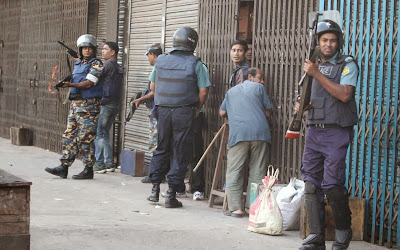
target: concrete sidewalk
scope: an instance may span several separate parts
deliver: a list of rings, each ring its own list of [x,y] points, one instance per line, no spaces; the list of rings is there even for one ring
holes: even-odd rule
[[[141,184],[140,179],[118,173],[96,174],[94,180],[72,180],[71,176],[81,171],[83,167],[81,161],[76,161],[70,169],[68,179],[55,178],[43,170],[47,167],[56,167],[59,163],[59,155],[36,147],[22,147],[11,145],[9,141],[0,137],[0,168],[13,174],[32,182],[31,193],[31,249],[52,249],[112,249],[116,250],[129,249],[298,249],[302,241],[299,237],[299,231],[286,232],[281,236],[270,236],[247,232],[247,224],[248,218],[233,218],[224,216],[221,209],[215,208],[209,208],[206,201],[193,201],[190,195],[186,198],[180,199],[185,207],[178,209],[167,209],[163,207],[164,199],[160,199],[159,209],[145,200],[151,189],[151,184]],[[352,242],[349,249],[359,250],[386,249],[365,242]],[[327,242],[327,249],[331,248],[332,242]],[[161,190],[166,190],[165,183]]]

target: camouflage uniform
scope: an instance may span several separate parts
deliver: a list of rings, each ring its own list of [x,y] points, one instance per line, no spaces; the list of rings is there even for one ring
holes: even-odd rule
[[[62,156],[60,159],[61,163],[65,166],[70,167],[79,153],[83,156],[82,162],[85,166],[92,167],[95,161],[95,153],[94,140],[96,136],[97,122],[100,110],[100,99],[94,99],[82,100],[74,100],[70,105],[70,109],[67,124],[67,128],[63,134],[62,145],[63,143]]]
[[[154,150],[157,148],[157,139],[158,141],[157,134],[157,121],[155,117],[153,117],[151,110],[150,108],[149,113],[149,149],[151,154],[153,155]]]
[[[100,111],[101,99],[99,98],[91,98],[87,99],[76,99],[71,101],[69,113],[67,121],[67,127],[62,136],[62,155],[60,159],[62,166],[70,167],[79,153],[82,157],[82,161],[85,167],[92,167],[95,162],[95,146],[94,141],[96,137],[97,123]],[[99,79],[103,71],[103,66],[101,62],[96,60],[92,63],[89,74]]]

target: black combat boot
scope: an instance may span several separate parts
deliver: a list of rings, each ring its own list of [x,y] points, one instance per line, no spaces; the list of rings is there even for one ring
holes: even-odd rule
[[[352,238],[352,228],[345,230],[339,230],[335,229],[335,241],[332,246],[332,250],[344,250],[348,249],[350,242]]]
[[[317,192],[316,187],[313,183],[306,181],[305,184],[305,188],[304,195],[306,204],[307,218],[309,226],[310,233],[308,237],[303,241],[302,245],[299,250],[326,250],[325,241],[325,218],[324,209],[325,203],[320,204]]]
[[[176,191],[175,189],[170,187],[166,193],[165,200],[165,207],[168,208],[177,208],[182,207],[182,203],[177,200],[176,197]]]
[[[158,202],[159,200],[160,188],[160,184],[156,183],[155,184],[154,182],[153,187],[151,191],[151,194],[147,197],[147,201],[148,200],[152,202]]]
[[[67,178],[68,172],[68,167],[61,165],[59,166],[58,166],[54,168],[46,168],[45,171],[51,174],[58,176],[62,178]]]
[[[326,191],[326,195],[328,199],[329,205],[331,206],[335,224],[335,241],[332,246],[332,250],[344,250],[348,248],[352,238],[351,219],[351,211],[349,205],[349,197],[347,189],[344,187],[336,187],[330,189]]]
[[[85,167],[83,171],[80,173],[76,175],[73,175],[72,178],[75,179],[93,179],[93,167]]]

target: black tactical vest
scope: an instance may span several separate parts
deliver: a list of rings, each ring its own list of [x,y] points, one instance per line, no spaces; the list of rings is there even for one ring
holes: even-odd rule
[[[200,58],[193,55],[185,53],[174,52],[168,55],[162,55],[158,56],[155,67],[156,67],[156,77],[155,96],[154,100],[156,105],[161,106],[167,106],[171,107],[178,106],[188,106],[199,102],[199,96],[198,98],[199,90],[197,84],[196,65]]]
[[[311,94],[311,107],[308,112],[307,122],[309,125],[314,124],[334,124],[339,125],[342,127],[354,126],[358,121],[357,108],[354,96],[354,92],[349,101],[345,103],[332,96],[323,86],[313,78]],[[350,56],[343,55],[336,59],[336,64],[332,64],[327,61],[319,64],[319,71],[325,76],[335,83],[340,84],[341,77],[341,73],[346,64],[345,59]]]

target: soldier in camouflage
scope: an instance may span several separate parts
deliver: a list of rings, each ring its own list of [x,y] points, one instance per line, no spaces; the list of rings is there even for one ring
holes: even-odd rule
[[[77,42],[77,46],[79,50],[80,59],[75,62],[72,82],[64,82],[63,88],[70,88],[70,97],[71,103],[67,123],[67,128],[63,134],[61,164],[57,167],[44,169],[49,173],[63,178],[67,178],[69,168],[79,153],[82,157],[82,161],[85,167],[81,173],[72,176],[73,179],[93,179],[93,165],[95,161],[95,150],[94,141],[96,136],[97,122],[100,110],[100,101],[102,96],[103,84],[100,78],[103,70],[103,65],[100,59],[96,58],[97,40],[91,35],[86,34],[78,38]]]

